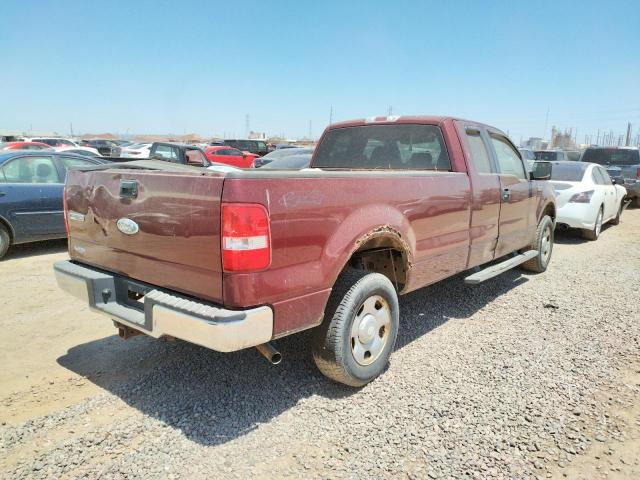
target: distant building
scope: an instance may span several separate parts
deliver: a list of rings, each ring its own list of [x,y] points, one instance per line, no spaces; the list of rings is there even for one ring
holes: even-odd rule
[[[566,130],[562,133],[553,126],[551,140],[548,147],[550,149],[573,150],[578,149],[573,139],[572,129]]]
[[[248,139],[257,140],[266,140],[267,138],[266,133],[262,132],[258,132],[250,131],[248,137]]]
[[[539,137],[531,137],[521,144],[521,148],[524,148],[534,150],[542,150],[546,149],[549,142],[544,140]]]

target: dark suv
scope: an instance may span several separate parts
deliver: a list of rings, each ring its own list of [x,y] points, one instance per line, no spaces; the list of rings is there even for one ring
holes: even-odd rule
[[[80,145],[90,147],[97,149],[100,154],[104,157],[119,157],[121,152],[121,148],[114,142],[110,140],[104,139],[94,139],[90,140],[83,140]]]
[[[262,156],[266,155],[269,151],[268,147],[265,141],[259,140],[230,139],[229,139],[224,139],[224,145],[231,146],[242,151],[246,151]]]
[[[581,158],[581,162],[589,162],[598,164],[604,166],[611,177],[626,188],[627,192],[627,198],[633,201],[636,207],[640,207],[640,151],[638,148],[626,147],[589,147],[584,152]]]

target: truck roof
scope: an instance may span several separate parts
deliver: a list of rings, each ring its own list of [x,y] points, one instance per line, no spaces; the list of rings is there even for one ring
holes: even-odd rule
[[[478,125],[489,127],[495,130],[500,130],[495,127],[478,122],[450,116],[422,115],[417,115],[395,116],[379,116],[357,119],[334,123],[329,126],[328,129],[342,128],[346,127],[361,126],[373,124],[390,124],[407,123],[418,124],[437,125],[447,120],[461,120]]]

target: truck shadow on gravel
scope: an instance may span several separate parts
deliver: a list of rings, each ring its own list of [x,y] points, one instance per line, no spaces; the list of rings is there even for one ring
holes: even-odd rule
[[[253,349],[227,354],[219,353],[180,341],[174,342],[160,341],[141,336],[125,341],[114,335],[74,347],[57,360],[60,365],[88,379],[146,415],[153,417],[180,431],[192,441],[209,446],[224,443],[246,434],[312,396],[319,395],[330,399],[351,396],[359,391],[329,381],[319,373],[312,361],[308,346],[312,332],[308,331],[273,342],[283,355],[283,362],[277,366],[270,365]],[[466,319],[500,295],[528,280],[515,269],[487,282],[473,287],[465,286],[460,275],[401,297],[401,322],[396,351],[442,325],[451,318]]]

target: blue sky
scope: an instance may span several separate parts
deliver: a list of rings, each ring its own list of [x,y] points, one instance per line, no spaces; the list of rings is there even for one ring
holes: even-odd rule
[[[440,114],[460,116],[489,123],[509,132],[516,143],[521,137],[542,136],[549,107],[548,133],[553,123],[561,128],[578,128],[579,141],[599,128],[623,133],[629,120],[640,132],[640,6],[637,1],[450,1],[228,1],[224,2],[166,1],[3,1],[0,34],[2,53],[0,128],[51,130],[67,133],[71,121],[76,132],[183,133],[245,135],[245,116],[249,113],[251,129],[296,137],[308,134],[310,120],[314,138],[328,124],[331,105],[334,121],[386,113],[391,105],[395,114]]]

